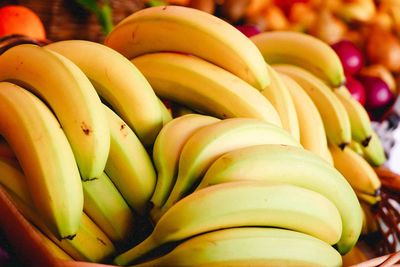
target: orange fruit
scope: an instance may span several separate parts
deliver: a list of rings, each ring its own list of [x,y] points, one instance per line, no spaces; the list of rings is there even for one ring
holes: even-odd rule
[[[40,40],[46,39],[45,29],[41,20],[37,14],[33,11],[27,7],[15,5],[8,5],[0,8],[0,37],[3,36],[13,34],[20,34],[34,38]]]

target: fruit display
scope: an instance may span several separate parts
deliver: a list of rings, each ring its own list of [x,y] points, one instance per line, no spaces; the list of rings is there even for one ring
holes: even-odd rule
[[[345,84],[348,71],[333,47],[313,36],[293,31],[262,32],[249,38],[233,25],[217,17],[194,8],[170,5],[142,9],[121,21],[107,36],[103,44],[80,40],[69,40],[41,43],[15,43],[0,53],[0,215],[0,228],[17,253],[22,264],[29,262],[30,266],[73,266],[77,267],[140,266],[338,266],[396,252],[400,241],[393,241],[392,246],[366,255],[359,247],[370,241],[370,235],[380,235],[381,240],[388,241],[390,235],[383,231],[396,216],[380,216],[388,202],[395,208],[399,200],[389,197],[379,170],[386,160],[382,144],[374,129],[366,107],[352,97]]]

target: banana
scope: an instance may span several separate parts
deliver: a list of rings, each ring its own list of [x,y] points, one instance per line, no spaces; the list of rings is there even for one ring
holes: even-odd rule
[[[315,37],[304,33],[288,31],[275,31],[273,32],[265,32],[251,37],[251,39],[261,52],[266,62],[270,64],[292,64],[306,69],[323,80],[333,88],[341,86],[345,83],[345,77],[343,68],[340,59],[332,48],[327,44]]]
[[[323,120],[328,140],[332,143],[342,147],[351,142],[351,131],[350,120],[346,110],[342,103],[337,98],[331,89],[319,79],[311,73],[304,69],[293,65],[275,65],[274,68],[279,72],[286,74],[296,81],[307,93],[311,98],[318,109]]]
[[[271,66],[267,65],[268,70],[271,82],[261,93],[268,99],[275,108],[279,115],[282,123],[282,127],[292,134],[296,140],[300,140],[300,128],[294,102],[286,85],[282,80],[278,73],[274,70]]]
[[[33,224],[41,231],[52,241],[69,255],[76,260],[99,262],[115,254],[116,250],[114,246],[109,239],[99,227],[84,213],[81,214],[80,223],[76,236],[72,239],[60,239],[53,234],[46,224],[46,222],[42,217],[38,215],[36,210],[32,204],[32,198],[29,192],[26,179],[18,165],[8,159],[0,159],[0,169],[2,174],[0,177],[0,184],[4,186],[9,194],[13,202],[17,207],[23,216]]]
[[[337,147],[333,145],[328,145],[334,160],[334,164],[335,168],[339,170],[342,174],[348,181],[353,188],[354,189],[362,193],[373,195],[377,195],[379,188],[380,190],[381,184],[379,178],[372,167],[368,163],[365,159],[349,148],[347,147],[342,150]]]
[[[207,125],[209,125],[219,121],[217,118],[209,116],[197,114],[189,114],[174,119],[163,127],[155,141],[153,149],[153,160],[157,173],[157,180],[154,192],[150,201],[157,210],[162,207],[167,199],[170,192],[171,192],[177,174],[179,158],[183,147],[187,140],[199,129]]]
[[[104,173],[95,179],[87,181],[82,181],[82,185],[84,198],[84,204],[83,208],[85,212],[107,235],[112,241],[125,241],[133,235],[134,215],[125,201],[119,192],[106,174]],[[19,164],[14,159],[15,155],[13,153],[10,157],[2,158],[0,156],[0,170],[1,168],[2,160],[18,169],[20,168]],[[10,178],[19,174],[12,172],[11,168],[6,168],[7,174]],[[22,187],[17,184],[13,185],[18,187],[10,190],[13,191],[22,190]],[[102,195],[107,196],[106,198],[101,198]],[[18,182],[17,178],[14,179]]]
[[[159,98],[159,102],[161,107],[162,117],[162,121],[164,127],[169,121],[171,121],[173,119],[172,115],[172,111],[166,107],[166,106]],[[158,132],[157,136],[159,134]]]
[[[10,145],[23,169],[35,207],[53,232],[59,238],[73,238],[80,224],[80,219],[83,208],[83,194],[79,172],[71,147],[58,121],[48,107],[38,98],[28,91],[14,84],[7,82],[0,82],[0,133]]]
[[[159,246],[168,242],[177,241],[210,231],[226,228],[250,226],[266,226],[283,228],[301,232],[315,237],[329,244],[335,244],[339,239],[342,233],[342,223],[337,209],[334,204],[321,195],[313,191],[290,185],[275,185],[260,181],[241,181],[211,186],[195,192],[182,199],[169,209],[161,218],[150,235],[143,241],[134,247],[117,256],[113,261],[118,265],[127,265]]]
[[[371,136],[370,142],[369,142],[368,146],[364,147],[365,146],[361,146],[363,156],[368,162],[370,164],[375,167],[377,167],[383,165],[386,161],[387,160],[385,152],[381,141],[379,137],[375,131],[372,131]]]
[[[355,99],[351,95],[347,88],[344,86],[338,88],[333,91],[337,97],[341,102],[345,108],[347,112],[350,122],[352,139],[360,143],[364,146],[368,146],[371,136],[373,130],[372,128],[370,119],[368,114],[364,107]]]
[[[179,160],[178,173],[175,184],[167,200],[161,209],[160,216],[174,204],[174,203],[191,191],[197,184],[214,160],[225,153],[239,148],[262,144],[281,144],[301,147],[300,143],[289,133],[285,130],[276,126],[256,119],[240,118],[232,118],[223,120],[202,128],[195,132],[186,142],[182,149]]]
[[[380,195],[379,194],[375,195],[372,195],[356,191],[356,194],[360,201],[360,203],[363,202],[371,206],[373,206],[377,204],[382,200]]]
[[[181,52],[198,56],[231,72],[256,88],[260,90],[264,89],[270,82],[266,68],[266,64],[259,50],[250,40],[232,25],[214,16],[192,8],[177,6],[161,6],[141,10],[121,21],[105,39],[105,44],[119,52],[129,59],[145,54],[166,51]]]
[[[161,257],[150,261],[135,265],[135,267],[168,266],[194,266],[256,266],[260,267],[271,266],[342,266],[342,261],[341,256],[333,247],[318,239],[308,235],[298,232],[282,229],[258,227],[241,227],[239,228],[231,228],[219,230],[197,236],[189,239],[180,244],[169,253]]]
[[[300,131],[300,142],[304,148],[320,156],[333,165],[333,161],[328,149],[328,145],[323,121],[319,112],[312,100],[298,83],[288,76],[282,73],[279,73],[280,77],[287,87],[295,105]]]
[[[152,145],[158,133],[162,127],[162,112],[156,95],[148,82],[136,67],[126,58],[114,50],[104,45],[90,41],[78,40],[65,40],[51,43],[45,47],[66,57],[76,64],[86,75],[90,80],[99,95],[115,110],[146,146]]]
[[[70,143],[83,180],[94,178],[103,172],[109,150],[109,132],[106,119],[103,112],[100,99],[89,80],[79,68],[66,58],[45,48],[29,44],[23,44],[12,48],[0,55],[0,81],[11,81],[35,93],[49,105],[56,115]]]
[[[245,180],[259,180],[289,184],[305,188],[319,193],[334,203],[338,210],[341,216],[343,229],[341,238],[337,245],[340,252],[344,254],[352,248],[356,243],[360,233],[362,222],[361,208],[356,196],[352,188],[344,177],[334,168],[320,157],[309,151],[291,146],[269,144],[242,148],[226,153],[213,162],[205,174],[196,191],[205,187],[221,183]]]
[[[363,151],[362,147],[364,147],[359,143],[352,139],[349,145],[349,148],[353,150],[355,152],[361,156],[363,156],[364,158]]]
[[[105,168],[105,172],[115,185],[129,206],[133,208],[138,213],[143,215],[147,208],[156,183],[156,175],[151,158],[138,138],[133,131],[114,111],[104,105],[104,111],[108,120],[109,124],[111,140],[109,156]]]
[[[130,208],[108,176],[104,172],[102,175],[93,180],[82,182],[84,195],[84,211],[107,235],[111,240],[117,242],[132,239],[135,219],[133,214]]]
[[[277,125],[281,126],[281,121],[277,112],[270,102],[257,90],[253,87],[228,71],[202,59],[191,55],[165,52],[159,53],[148,54],[134,58],[132,62],[143,74],[149,82],[159,97],[184,105],[188,107],[219,118],[240,117],[247,117],[258,118]]]

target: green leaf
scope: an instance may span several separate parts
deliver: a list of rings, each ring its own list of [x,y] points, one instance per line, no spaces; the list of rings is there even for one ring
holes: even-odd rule
[[[95,14],[101,26],[104,35],[107,35],[113,28],[112,14],[112,10],[109,4],[109,0],[104,0],[102,5],[99,5],[98,1],[96,0],[75,0],[76,2],[89,11]]]

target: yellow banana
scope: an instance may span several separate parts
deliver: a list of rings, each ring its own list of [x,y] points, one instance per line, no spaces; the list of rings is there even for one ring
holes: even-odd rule
[[[59,238],[72,238],[78,229],[83,208],[83,194],[80,176],[71,147],[58,121],[48,107],[38,98],[28,91],[14,84],[6,82],[0,82],[0,133],[10,145],[23,169],[35,207],[53,232]]]
[[[275,108],[279,115],[282,123],[282,127],[292,134],[296,140],[300,140],[300,128],[294,102],[286,85],[279,75],[272,67],[268,65],[267,67],[271,81],[270,85],[265,88],[261,93],[268,99]]]
[[[119,265],[126,265],[131,263],[152,250],[168,242],[177,241],[210,231],[226,228],[252,226],[266,226],[283,228],[301,232],[315,237],[329,244],[335,244],[339,239],[342,233],[342,223],[336,207],[328,199],[313,191],[290,185],[273,185],[269,183],[258,181],[241,181],[211,186],[195,192],[189,195],[177,203],[161,217],[150,236],[134,247],[116,257],[113,262]]]
[[[244,180],[260,180],[278,183],[290,184],[312,190],[319,193],[324,196],[335,204],[341,216],[343,229],[341,238],[337,245],[340,252],[344,254],[350,250],[356,243],[360,234],[362,222],[362,217],[360,205],[352,188],[344,177],[331,165],[313,153],[303,149],[291,146],[277,145],[272,144],[255,146],[238,149],[224,154],[220,157],[210,166],[196,190],[215,184]]]
[[[368,114],[364,107],[355,99],[351,95],[346,87],[342,86],[342,87],[335,89],[334,92],[337,97],[341,102],[345,108],[349,117],[351,128],[352,139],[360,143],[364,146],[368,146],[368,144],[371,138],[372,132],[372,128],[370,119]]]
[[[278,73],[283,81],[286,85],[293,100],[297,114],[298,122],[300,130],[300,142],[304,148],[318,155],[333,165],[333,161],[328,148],[328,144],[323,121],[319,112],[312,100],[298,83],[288,76],[282,73]]]
[[[109,124],[111,140],[109,156],[106,165],[105,172],[116,186],[128,204],[138,213],[143,215],[148,207],[150,199],[156,183],[156,175],[151,158],[138,138],[133,131],[116,113],[106,106],[104,106],[104,111],[108,120]]]
[[[273,32],[266,32],[253,36],[250,38],[260,50],[266,62],[270,64],[292,64],[306,69],[325,81],[332,87],[338,87],[346,82],[343,68],[340,59],[332,48],[327,44],[315,37],[304,33],[289,31],[275,31]]]
[[[372,195],[376,195],[381,186],[381,183],[377,175],[374,170],[363,157],[359,155],[351,149],[347,147],[342,150],[337,147],[333,145],[328,145],[334,160],[334,165],[336,169],[338,169],[356,191]]]
[[[101,229],[84,213],[81,214],[79,228],[76,235],[73,239],[60,239],[52,233],[50,229],[47,227],[46,222],[37,212],[32,203],[32,198],[29,192],[26,180],[18,165],[8,159],[0,159],[0,169],[2,174],[0,177],[0,182],[6,189],[15,204],[23,216],[33,224],[49,238],[53,242],[69,255],[76,260],[98,262],[100,262],[113,255],[116,251],[115,247]]]
[[[41,47],[29,44],[23,44],[12,48],[0,55],[0,81],[11,81],[35,93],[49,105],[56,115],[72,147],[83,180],[94,178],[102,173],[107,159],[109,148],[109,133],[106,119],[103,112],[100,99],[89,80],[79,68],[68,59],[56,53]]]
[[[386,161],[387,160],[385,152],[381,141],[379,137],[375,131],[372,131],[371,136],[369,143],[366,147],[362,146],[361,145],[362,153],[363,157],[367,160],[370,165],[377,167],[383,165]]]
[[[239,148],[262,144],[281,144],[301,147],[300,143],[289,133],[283,129],[274,125],[256,119],[238,118],[232,118],[223,120],[202,128],[195,132],[186,142],[182,149],[179,161],[178,173],[175,184],[166,202],[163,206],[160,214],[162,214],[172,206],[177,201],[191,191],[196,185],[212,163],[220,156],[225,153]]]
[[[84,211],[107,235],[111,240],[117,242],[122,241],[126,241],[133,238],[134,232],[134,221],[135,223],[134,215],[130,208],[108,176],[104,173],[93,180],[82,182],[84,197]]]
[[[242,117],[247,117],[258,118],[263,120],[281,126],[281,121],[277,112],[270,102],[257,90],[253,87],[239,78],[224,69],[204,60],[191,55],[165,52],[142,55],[132,60],[133,64],[141,71],[148,80],[159,97],[184,105],[188,107],[219,118]]]
[[[232,25],[214,16],[196,9],[178,6],[161,6],[141,10],[122,20],[106,38],[105,44],[119,52],[129,59],[148,53],[167,51],[181,52],[195,55],[213,63],[231,72],[261,91],[270,83],[266,68],[266,64],[259,50],[250,40]]]
[[[311,98],[318,109],[323,120],[326,133],[329,141],[334,144],[343,147],[351,142],[351,131],[350,120],[346,110],[342,103],[338,100],[336,96],[330,88],[314,75],[302,68],[291,65],[275,65],[274,68],[279,72],[286,74],[295,80],[307,93]]]
[[[149,83],[135,66],[126,58],[114,50],[104,45],[93,42],[81,40],[68,40],[50,43],[44,47],[61,54],[69,59],[73,62],[83,71],[93,84],[97,92],[121,117],[135,132],[143,144],[147,146],[152,145],[158,133],[162,126],[162,113],[156,96]]]
[[[220,120],[216,118],[209,116],[197,114],[189,114],[174,119],[163,127],[156,139],[153,149],[153,159],[155,167],[157,171],[157,180],[154,192],[150,200],[154,208],[158,209],[162,207],[167,199],[171,191],[175,181],[178,169],[179,157],[183,147],[188,139],[199,129],[207,125],[210,125]]]
[[[302,233],[283,229],[259,227],[241,227],[239,228],[231,228],[219,230],[199,235],[189,239],[180,244],[169,253],[159,258],[135,265],[135,267],[146,267],[157,266],[161,267],[172,266],[178,267],[181,266],[191,267],[200,266],[237,266],[235,267],[255,266],[342,266],[342,260],[340,255],[333,247],[318,239]]]

